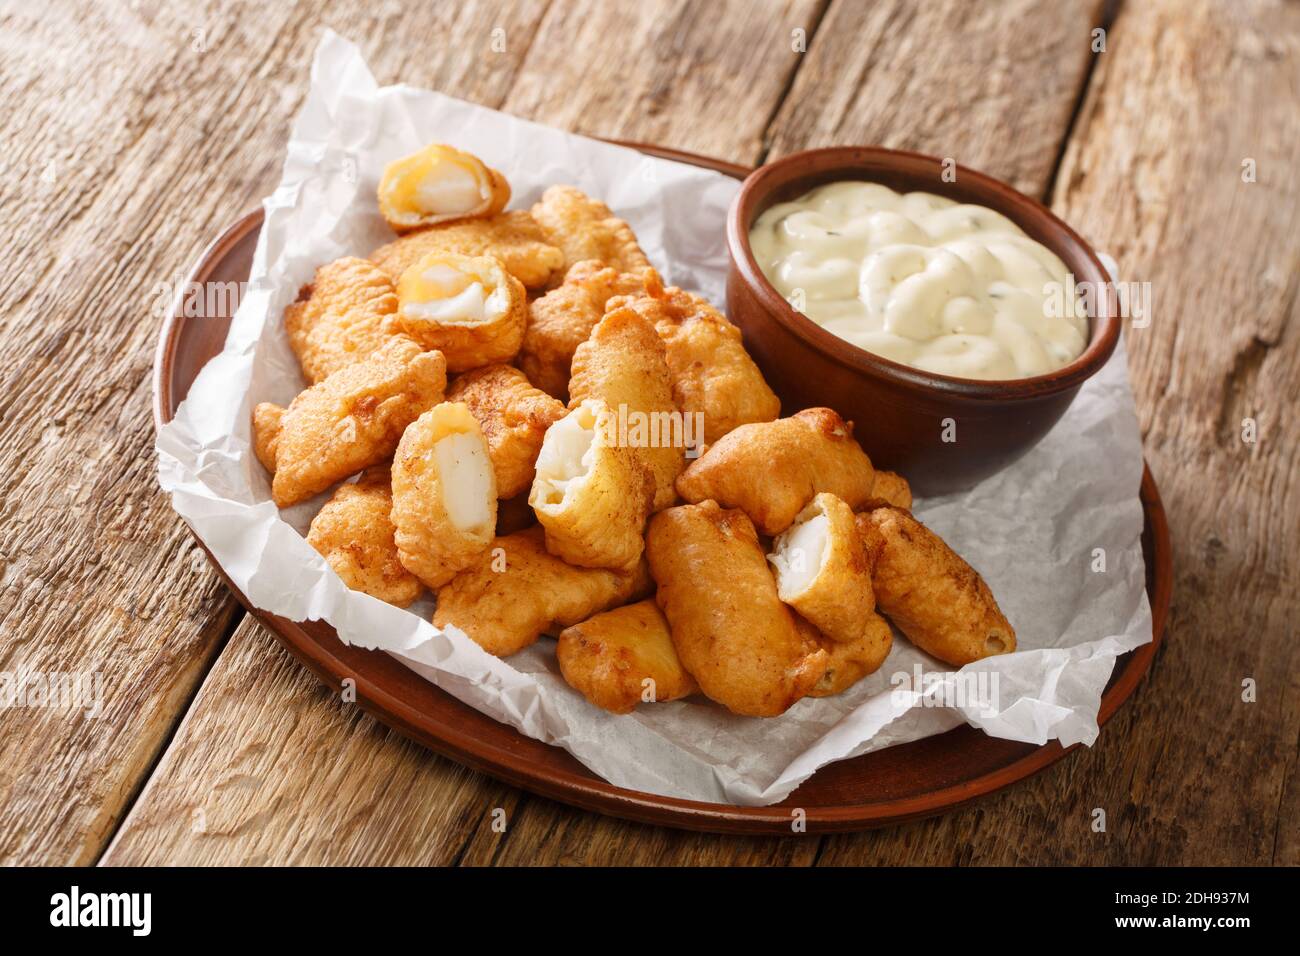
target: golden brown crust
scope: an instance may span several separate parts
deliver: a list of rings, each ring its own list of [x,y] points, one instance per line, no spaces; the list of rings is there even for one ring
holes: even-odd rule
[[[649,267],[650,263],[627,222],[613,215],[609,207],[572,186],[556,185],[548,188],[531,210],[533,218],[539,223],[548,242],[563,250],[565,270],[582,260],[599,260],[620,272],[633,272]]]
[[[612,298],[633,293],[643,289],[651,271],[624,274],[596,260],[577,262],[568,272],[563,283],[529,304],[529,317],[517,363],[535,386],[562,400],[567,396],[572,358],[577,347],[588,338],[592,330],[604,315],[606,303]]]
[[[866,516],[882,540],[872,577],[878,607],[919,648],[950,665],[959,666],[996,654],[1013,652],[1016,648],[1015,634],[983,579],[939,537],[903,509],[888,507],[874,509]]]
[[[684,424],[673,399],[672,383],[663,345],[652,325],[633,310],[622,308],[606,314],[574,353],[569,387],[570,408],[591,397],[603,400],[627,424],[627,441],[634,454],[643,460],[655,477],[654,511],[661,510],[676,502],[675,480],[685,466]]]
[[[891,506],[911,511],[913,499],[909,484],[904,477],[894,472],[876,470],[871,493],[871,503],[880,506]]]
[[[454,254],[430,253],[410,267],[399,282],[398,309],[387,321],[387,329],[407,335],[427,350],[437,350],[443,352],[449,372],[458,372],[513,359],[521,345],[527,320],[526,294],[523,285],[505,270],[500,261],[492,256],[472,257]],[[489,297],[498,289],[507,301],[499,313],[480,320],[456,319],[436,319],[420,315],[417,310],[429,301],[430,284],[421,280],[422,271],[432,266],[441,266],[480,281]]]
[[[741,332],[705,299],[677,288],[665,289],[655,281],[647,282],[646,294],[607,302],[606,309],[631,308],[652,322],[665,345],[666,357],[673,380],[675,404],[684,412],[703,415],[704,441],[711,444],[740,425],[774,420],[780,413],[780,402],[743,346]]]
[[[502,173],[489,167],[474,155],[444,144],[432,144],[417,152],[389,163],[385,169],[378,187],[377,194],[380,212],[393,230],[400,234],[414,229],[456,219],[485,217],[501,212],[508,203],[512,189]],[[416,209],[419,182],[426,175],[437,175],[441,166],[456,165],[475,178],[483,194],[478,204],[470,208]]]
[[[439,591],[433,622],[437,627],[456,626],[490,653],[504,658],[534,643],[541,634],[582,622],[600,611],[645,597],[652,587],[644,560],[628,571],[577,568],[548,553],[541,528],[536,526],[495,540],[487,551]]]
[[[647,536],[647,557],[658,588],[656,599],[670,624],[673,642],[684,667],[696,679],[705,695],[736,713],[751,716],[777,716],[818,685],[826,669],[829,657],[809,631],[799,627],[794,614],[781,602],[753,525],[741,511],[720,509],[712,500],[701,504],[680,506],[661,511],[651,519]]]
[[[395,337],[365,360],[348,366],[299,394],[281,416],[279,433],[275,440],[275,466],[271,496],[281,508],[308,499],[361,470],[390,458],[407,426],[441,399],[445,386],[445,364],[439,352],[422,352],[417,344],[403,337]],[[264,410],[261,417],[265,423],[270,414]]]
[[[616,444],[617,430],[611,410],[601,400],[587,400],[550,428],[537,461],[537,470],[529,500],[545,532],[547,549],[569,563],[585,567],[624,568],[639,560],[644,549],[644,531],[655,493],[654,475],[635,449]],[[577,420],[595,430],[589,453],[582,459],[586,477],[565,478],[548,470],[548,461],[555,452],[547,447],[561,428]],[[558,476],[568,484],[562,487],[553,479]]]
[[[417,598],[421,590],[420,582],[401,565],[394,537],[395,530],[391,518],[392,498],[388,466],[371,467],[354,483],[341,485],[312,521],[307,537],[308,543],[319,552],[348,587],[363,592],[399,607],[407,607]]]
[[[770,559],[777,569],[778,594],[781,598],[833,642],[859,644],[871,633],[879,634],[871,574],[874,556],[857,531],[854,513],[844,501],[829,493],[819,493],[797,517],[796,522],[775,540]],[[824,551],[820,554],[796,554],[795,535],[801,524],[819,518],[825,522]],[[808,576],[797,574],[800,567],[806,567]]]
[[[341,368],[364,359],[384,344],[392,334],[385,323],[397,310],[398,301],[393,282],[383,271],[365,259],[346,257],[320,267],[311,283],[300,291],[298,300],[286,308],[284,318],[286,332],[308,384],[315,384]]]
[[[512,498],[527,493],[535,475],[535,462],[547,428],[566,414],[564,404],[532,386],[524,373],[508,365],[490,365],[459,375],[447,391],[447,400],[465,403],[478,422],[487,441],[497,482],[497,493],[500,498]]]
[[[273,475],[276,467],[276,455],[282,420],[285,411],[284,407],[270,403],[259,403],[254,409],[252,417],[252,443],[255,456],[267,471]]]
[[[893,635],[890,626],[882,617],[873,614],[867,619],[860,635],[852,641],[846,642],[834,641],[824,636],[820,638],[819,645],[827,651],[829,658],[828,667],[822,678],[808,695],[814,697],[825,697],[839,694],[864,677],[878,670],[887,657],[892,646]]]
[[[483,218],[457,220],[413,231],[381,247],[370,254],[369,259],[397,282],[408,268],[429,253],[436,252],[475,256],[493,255],[500,260],[507,271],[529,289],[543,287],[564,263],[563,253],[545,240],[540,227],[526,211],[507,211]]]
[[[667,622],[653,600],[646,600],[596,615],[561,632],[556,649],[557,660],[565,680],[595,706],[617,714],[631,713],[641,702],[666,702],[686,697],[698,690],[698,686],[682,666],[673,645]]]
[[[496,512],[495,484],[486,443],[476,422],[464,404],[444,402],[424,413],[406,429],[396,450],[392,468],[392,520],[395,527],[395,540],[401,564],[432,590],[440,587],[469,565],[489,546],[495,534]],[[445,487],[451,476],[445,475],[435,449],[439,441],[457,435],[467,436],[480,454],[484,472],[481,485],[483,520],[475,525],[449,508]]]
[[[853,509],[869,500],[875,474],[869,459],[852,436],[852,426],[829,408],[812,408],[773,422],[742,425],[715,442],[678,477],[677,490],[686,501],[697,502],[712,498],[726,507],[741,508],[764,534],[774,535],[786,530],[803,507],[819,492],[829,492],[844,500]]]

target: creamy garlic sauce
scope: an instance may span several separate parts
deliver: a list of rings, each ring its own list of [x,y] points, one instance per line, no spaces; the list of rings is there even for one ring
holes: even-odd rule
[[[1065,263],[1004,216],[991,209],[921,192],[902,194],[875,183],[844,181],[819,186],[795,200],[775,205],[763,213],[751,228],[750,243],[758,264],[774,287],[807,317],[852,344],[891,360],[938,374],[989,380],[1024,378],[1053,371],[1076,359],[1086,346],[1088,327]]]

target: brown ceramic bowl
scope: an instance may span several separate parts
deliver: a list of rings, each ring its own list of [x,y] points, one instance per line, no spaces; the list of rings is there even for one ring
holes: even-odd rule
[[[744,332],[745,343],[776,392],[783,397],[785,415],[809,406],[828,406],[855,423],[855,435],[878,466],[901,472],[920,494],[933,495],[966,488],[1013,462],[1040,441],[1070,405],[1083,382],[1100,369],[1114,351],[1120,328],[1107,273],[1089,244],[1044,206],[991,177],[957,165],[953,182],[944,182],[941,158],[875,147],[833,147],[794,154],[757,169],[746,178],[730,210],[727,229],[730,264],[727,288],[728,315]],[[764,276],[753,255],[748,238],[751,225],[769,206],[795,198],[819,184],[848,178],[876,182],[902,192],[924,191],[995,209],[1063,259],[1079,284],[1087,282],[1109,293],[1099,297],[1086,350],[1071,364],[1046,375],[1007,381],[972,380],[931,373],[893,362],[846,342],[793,309]],[[955,441],[944,442],[946,418],[954,421]]]

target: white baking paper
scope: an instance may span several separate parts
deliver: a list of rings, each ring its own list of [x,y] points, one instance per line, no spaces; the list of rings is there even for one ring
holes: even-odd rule
[[[158,436],[159,480],[179,512],[254,605],[291,619],[325,619],[351,644],[388,651],[450,694],[528,735],[563,748],[614,785],[682,798],[752,805],[779,802],[823,764],[949,730],[964,720],[996,736],[1031,742],[1094,742],[1099,701],[1117,656],[1151,640],[1152,623],[1145,591],[1138,492],[1143,457],[1122,346],[1047,438],[1021,461],[967,493],[918,503],[915,512],[982,573],[1018,634],[1020,650],[951,672],[900,638],[882,669],[838,698],[800,701],[779,719],[740,718],[702,699],[644,706],[632,715],[614,716],[590,706],[560,678],[549,637],[506,661],[490,656],[454,628],[442,633],[428,622],[429,600],[405,611],[346,588],[302,536],[321,499],[281,512],[269,501],[268,479],[250,451],[249,410],[256,401],[288,402],[304,386],[282,329],[282,312],[317,266],[345,254],[363,255],[391,237],[375,209],[377,180],[385,163],[435,140],[469,149],[506,174],[514,189],[513,207],[528,207],[550,183],[571,183],[602,199],[631,223],[653,262],[669,280],[722,303],[725,273],[724,214],[739,185],[727,177],[548,128],[428,91],[402,86],[379,88],[355,46],[327,32],[314,59],[310,92],[294,125],[280,186],[264,203],[266,217],[248,286],[222,352],[202,370],[175,418]]]

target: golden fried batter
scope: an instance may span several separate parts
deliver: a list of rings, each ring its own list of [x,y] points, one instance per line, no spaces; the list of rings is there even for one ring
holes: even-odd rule
[[[253,409],[252,422],[252,442],[255,455],[266,470],[273,474],[276,467],[276,455],[282,418],[286,408],[270,403],[260,403]]]
[[[871,492],[871,502],[880,505],[886,505],[911,510],[913,502],[910,486],[905,478],[895,472],[876,470]]]
[[[819,492],[830,492],[855,509],[869,500],[875,472],[868,458],[852,436],[852,426],[829,408],[812,408],[773,422],[742,425],[712,444],[702,456],[688,466],[677,481],[677,490],[686,501],[697,502],[711,498],[726,506],[743,510],[764,534],[775,535],[789,527],[803,507]]]
[[[289,341],[309,384],[315,384],[341,368],[364,359],[387,341],[391,334],[385,323],[397,311],[398,299],[392,281],[382,270],[363,258],[346,257],[323,266],[316,271],[313,282],[300,290],[298,300],[285,309],[284,322]]]
[[[1016,636],[983,579],[941,539],[903,509],[884,507],[857,516],[859,529],[869,523],[883,540],[872,575],[878,608],[919,648],[950,665],[961,666],[991,655],[1013,652],[1016,648]]]
[[[604,314],[606,304],[611,298],[635,293],[643,289],[651,271],[624,274],[595,260],[579,262],[569,269],[563,283],[530,303],[528,323],[517,363],[535,385],[557,398],[564,399],[567,395],[572,359],[577,346],[586,340]]]
[[[535,473],[535,463],[547,428],[564,416],[566,410],[562,403],[532,386],[524,373],[508,365],[489,365],[466,373],[455,379],[447,393],[447,400],[465,403],[479,424],[486,439],[496,479],[498,497],[504,499],[525,493],[530,489]]]
[[[492,215],[504,209],[511,196],[510,186],[501,173],[488,167],[476,156],[447,145],[433,144],[413,154],[391,162],[386,166],[378,188],[379,209],[386,221],[398,233],[455,219]]]
[[[653,600],[646,600],[596,615],[561,632],[556,649],[557,660],[565,680],[595,706],[617,714],[630,713],[641,702],[666,702],[686,697],[698,690],[696,683],[682,666],[672,642],[667,622]]]
[[[753,525],[741,511],[722,509],[713,501],[695,505],[684,505],[661,511],[650,520],[645,549],[658,589],[656,599],[670,624],[673,643],[686,670],[696,679],[705,695],[736,713],[751,716],[777,716],[817,686],[828,666],[829,653],[820,647],[811,628],[801,628],[789,608],[782,603]]]
[[[655,476],[654,510],[660,510],[676,502],[675,480],[685,466],[686,433],[685,422],[675,406],[664,347],[653,326],[632,309],[620,308],[606,314],[574,354],[569,389],[571,407],[591,398],[602,399],[626,426],[626,443]]]
[[[703,414],[704,442],[711,444],[742,424],[771,421],[780,414],[780,402],[743,346],[741,332],[705,299],[677,288],[663,289],[655,273],[646,284],[646,295],[606,303],[607,311],[624,306],[633,309],[651,321],[665,344],[667,361],[673,378],[675,402],[683,412]]]
[[[549,428],[536,462],[536,473],[529,500],[546,533],[547,550],[568,562],[585,567],[623,568],[637,561],[644,550],[644,530],[656,490],[653,472],[634,448],[617,445],[617,426],[611,409],[601,400],[586,400]]]
[[[624,220],[617,218],[605,204],[589,197],[575,187],[564,185],[550,186],[531,210],[533,218],[540,224],[547,241],[563,250],[565,270],[583,260],[599,260],[620,272],[635,272],[650,266],[649,260],[639,246],[631,228]]]
[[[298,395],[276,422],[276,407],[264,402],[253,411],[254,447],[276,453],[271,495],[278,506],[285,507],[307,499],[355,473],[391,457],[407,426],[441,399],[445,388],[445,363],[440,352],[423,352],[413,341],[397,335],[363,361],[345,367]]]
[[[819,645],[829,654],[829,664],[823,677],[808,695],[814,697],[833,696],[849,688],[863,677],[878,670],[887,657],[892,646],[893,634],[889,624],[882,617],[873,614],[867,620],[861,636],[851,642],[838,642],[821,635]]]
[[[407,607],[419,596],[421,583],[400,564],[391,517],[392,497],[388,466],[375,466],[366,470],[356,482],[341,485],[312,521],[307,540],[323,557],[349,588],[363,592],[399,607]]]
[[[404,431],[392,465],[392,520],[396,530],[395,539],[401,563],[427,586],[436,589],[449,581],[457,573],[471,564],[490,545],[495,533],[497,495],[487,446],[478,424],[464,404],[443,402],[423,414]]]
[[[404,333],[426,348],[442,351],[449,371],[457,372],[512,359],[519,350],[527,320],[526,295],[521,283],[505,271],[499,260],[491,256],[472,257],[436,252],[424,256],[404,273],[398,285],[399,306],[388,327]]]
[[[652,587],[644,560],[630,570],[618,571],[574,567],[546,551],[542,529],[536,526],[497,539],[472,565],[439,590],[433,622],[437,627],[456,626],[490,653],[504,658],[534,643],[541,634],[576,624],[599,612],[647,596]]]
[[[464,255],[472,257],[491,255],[499,259],[507,271],[529,289],[544,287],[553,274],[563,266],[565,256],[559,249],[547,243],[537,222],[525,211],[509,211],[482,218],[456,220],[411,232],[375,250],[368,258],[397,282],[408,268],[432,252]]]
[[[876,615],[871,573],[874,556],[857,531],[854,513],[844,501],[829,493],[819,493],[800,513],[793,524],[775,539],[769,558],[775,569],[779,596],[828,638],[839,643],[860,642],[874,627]],[[888,640],[882,651],[888,653]]]

